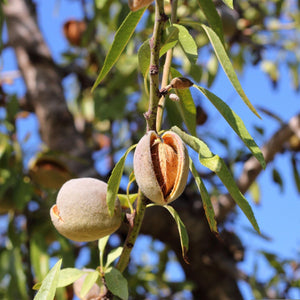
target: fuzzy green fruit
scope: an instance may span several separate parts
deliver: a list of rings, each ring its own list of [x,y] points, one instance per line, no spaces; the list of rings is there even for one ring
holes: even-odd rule
[[[58,194],[56,204],[51,207],[50,212],[52,222],[58,231],[64,236],[74,241],[83,242],[98,240],[100,238],[113,233],[120,227],[121,221],[121,207],[118,199],[116,200],[114,215],[110,217],[106,201],[107,187],[106,183],[93,178],[80,178],[67,181],[61,188]]]

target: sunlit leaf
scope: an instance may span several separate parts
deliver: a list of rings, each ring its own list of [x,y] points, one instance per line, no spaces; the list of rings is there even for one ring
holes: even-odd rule
[[[212,203],[210,197],[204,184],[195,167],[190,157],[190,169],[193,176],[196,184],[200,193],[204,209],[208,223],[212,232],[218,233],[217,223],[215,219],[215,215]]]
[[[190,91],[189,89],[177,89],[176,92],[180,99],[180,101],[173,104],[177,107],[177,108],[187,128],[190,132],[192,135],[196,135],[196,109],[195,104]],[[171,77],[173,78],[178,77],[182,77],[181,73],[175,69],[171,67]]]
[[[203,93],[207,98],[218,110],[231,127],[241,139],[251,152],[256,158],[260,163],[263,168],[265,168],[266,164],[262,153],[252,137],[249,133],[244,124],[242,120],[229,106],[218,97],[206,89],[199,86],[194,85],[197,89]]]
[[[105,266],[105,268],[107,268],[121,255],[123,248],[124,247],[120,247],[113,249],[107,256],[107,260]]]
[[[136,192],[135,194],[131,194],[127,195],[123,194],[118,194],[118,198],[120,201],[121,207],[125,209],[128,208],[129,208],[128,201],[132,204],[134,203],[134,202],[137,198],[138,194]]]
[[[233,5],[233,0],[222,0],[229,8],[233,9],[234,8]]]
[[[199,154],[199,160],[201,164],[216,173],[234,200],[244,213],[256,231],[260,232],[256,219],[254,215],[251,207],[246,199],[240,191],[231,173],[227,167],[223,159],[221,159],[218,155],[214,155],[203,141],[193,136],[187,134],[177,127],[172,127],[171,130],[178,134],[187,145],[188,145]]]
[[[106,76],[118,59],[126,46],[140,20],[146,9],[146,8],[134,12],[130,12],[121,25],[115,35],[114,40],[110,48],[106,57],[102,68],[92,88],[92,92]]]
[[[217,57],[227,76],[233,86],[241,97],[245,103],[254,114],[261,118],[254,107],[253,106],[245,93],[240,83],[229,58],[222,42],[216,33],[209,27],[203,24],[202,25],[202,26],[208,37],[213,47]]]
[[[224,38],[222,21],[216,9],[215,5],[212,0],[198,0],[198,2],[206,18],[208,23],[213,30],[215,31],[222,43],[224,43]]]
[[[115,166],[110,177],[108,181],[107,195],[106,199],[110,215],[112,216],[114,214],[115,202],[116,201],[120,183],[122,176],[124,168],[126,158],[130,151],[131,151],[137,146],[135,145],[130,146],[125,153],[118,162]]]
[[[95,284],[99,277],[99,273],[98,271],[94,271],[92,272],[88,272],[87,276],[86,276],[82,285],[81,292],[80,290],[80,295],[81,297],[85,297],[85,296],[90,290],[94,284]]]
[[[191,63],[194,64],[197,62],[198,56],[198,51],[197,46],[193,38],[188,31],[184,26],[177,24],[172,25],[174,26],[179,30],[178,37],[179,42],[185,54]]]
[[[149,69],[150,61],[150,49],[149,40],[146,40],[140,47],[138,51],[138,60],[140,69],[144,78],[147,74]]]
[[[260,200],[261,196],[260,189],[258,183],[255,181],[254,181],[249,188],[248,191],[250,194],[255,204],[260,204]]]
[[[127,300],[129,296],[128,293],[128,284],[126,279],[122,274],[120,271],[113,267],[110,267],[105,273],[105,280],[108,288],[111,293],[116,296],[123,300]]]
[[[59,271],[59,278],[57,286],[57,288],[63,287],[67,286],[71,284],[81,277],[84,273],[85,275],[85,271],[74,268],[66,268]]]
[[[163,207],[166,208],[170,213],[174,219],[177,225],[178,230],[180,238],[180,240],[182,251],[182,255],[185,262],[188,263],[187,252],[189,248],[189,238],[184,224],[180,218],[177,212],[172,206],[166,205]]]
[[[103,264],[104,258],[104,251],[110,236],[111,235],[108,235],[104,237],[99,239],[98,241],[98,245],[100,260],[100,266],[102,267],[105,265]]]
[[[43,281],[41,286],[38,292],[34,298],[34,300],[53,300],[55,295],[56,290],[59,278],[59,272],[61,267],[62,261],[63,260],[59,260],[49,272]]]

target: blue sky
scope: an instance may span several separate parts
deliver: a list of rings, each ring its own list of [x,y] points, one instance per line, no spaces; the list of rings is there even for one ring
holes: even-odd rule
[[[253,271],[254,263],[257,259],[259,263],[259,270],[258,275],[262,280],[271,274],[263,258],[257,258],[256,250],[264,249],[275,253],[284,258],[295,258],[299,251],[300,239],[300,220],[299,216],[300,206],[300,197],[294,184],[289,154],[278,154],[273,165],[281,172],[285,185],[283,193],[272,181],[271,167],[262,172],[258,179],[261,190],[261,203],[257,206],[252,203],[250,195],[246,195],[252,206],[262,232],[271,237],[272,241],[268,242],[247,232],[244,227],[250,226],[248,221],[242,213],[238,214],[236,223],[232,230],[237,231],[247,250],[245,260],[239,266],[246,271]],[[254,106],[264,106],[280,116],[286,122],[294,115],[299,112],[299,95],[292,90],[291,78],[284,67],[280,69],[281,73],[280,82],[278,88],[274,90],[266,75],[257,67],[248,66],[244,74],[240,74],[239,78],[246,93]],[[60,53],[68,49],[68,45],[62,34],[63,23],[68,19],[82,17],[79,1],[60,1],[50,0],[48,1],[38,1],[39,22],[46,41],[55,59],[60,61]],[[221,69],[214,85],[211,89],[214,93],[227,102],[241,117],[252,135],[257,136],[253,126],[258,125],[264,127],[266,131],[265,138],[270,138],[280,125],[269,117],[262,114],[263,120],[260,120],[252,114],[239,97]],[[220,136],[229,136],[233,143],[239,143],[225,122],[219,120],[218,112],[214,111],[207,124]],[[2,57],[3,72],[17,69],[13,53],[9,50],[4,50]],[[20,96],[25,91],[22,82],[19,78],[14,85],[5,87],[8,92],[17,92]],[[35,120],[32,116],[31,121],[23,124],[30,130],[35,129],[36,134],[33,140],[33,146],[38,139]],[[250,291],[245,285],[240,284],[246,300],[252,299]],[[202,97],[200,100],[210,112],[213,107]],[[263,139],[258,137],[257,142],[262,145]],[[295,293],[295,299],[300,296]],[[218,153],[218,148],[213,150]],[[142,246],[139,244],[137,251]]]

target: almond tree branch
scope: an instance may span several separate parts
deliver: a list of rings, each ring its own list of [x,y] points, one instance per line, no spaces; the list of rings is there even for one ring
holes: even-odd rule
[[[300,138],[300,113],[291,118],[289,122],[281,127],[270,139],[262,148],[262,152],[264,156],[266,163],[267,164],[274,160],[275,155],[281,152],[284,148],[284,144],[287,143],[290,137],[295,134]],[[242,193],[245,194],[248,190],[251,185],[255,180],[262,170],[260,163],[252,156],[244,165],[242,172],[237,182],[238,185]],[[225,221],[228,214],[232,211],[235,206],[235,203],[232,198],[228,195],[223,195],[219,197],[219,200],[214,207],[216,212],[216,216],[219,222]]]
[[[147,112],[146,111],[145,116],[147,123],[147,130],[152,130],[156,131],[156,122],[158,105],[160,97],[159,86],[159,54],[161,41],[164,25],[167,19],[167,17],[164,12],[164,2],[160,0],[155,0],[155,22],[154,26],[153,35],[150,41],[150,91],[149,108]]]
[[[52,59],[51,54],[43,38],[36,22],[35,17],[32,13],[25,0],[9,0],[7,4],[3,4],[3,10],[5,15],[10,45],[14,48],[19,68],[27,88],[27,98],[39,121],[41,138],[50,149],[64,155],[66,163],[71,171],[82,176],[96,176],[92,160],[92,151],[87,147],[83,137],[77,131],[74,125],[73,117],[69,111],[64,96],[64,92],[61,83],[62,77],[56,67]]]

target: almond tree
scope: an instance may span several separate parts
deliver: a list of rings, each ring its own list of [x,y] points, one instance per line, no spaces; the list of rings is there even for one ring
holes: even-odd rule
[[[64,63],[54,61],[38,25],[38,16],[35,2],[22,0],[1,1],[1,27],[8,32],[8,39],[2,43],[2,49],[14,48],[19,70],[26,87],[26,94],[20,99],[6,92],[5,85],[10,78],[0,77],[0,101],[4,114],[1,118],[0,177],[0,207],[8,226],[3,235],[5,242],[1,246],[1,295],[6,299],[59,299],[72,299],[74,292],[79,296],[100,299],[144,299],[148,295],[161,299],[174,299],[178,294],[191,289],[194,299],[243,299],[237,281],[244,280],[250,283],[256,296],[267,297],[273,288],[284,284],[284,289],[277,289],[276,297],[287,297],[290,287],[299,286],[296,275],[299,265],[294,261],[294,277],[289,278],[286,269],[287,263],[265,253],[271,264],[276,261],[277,278],[266,287],[250,274],[243,274],[236,265],[243,259],[244,248],[236,234],[225,229],[237,209],[243,212],[258,235],[260,230],[250,205],[244,195],[264,168],[283,150],[291,151],[296,186],[300,187],[296,153],[299,149],[299,114],[295,116],[259,148],[241,119],[223,99],[210,90],[219,68],[223,68],[229,81],[240,98],[257,117],[259,123],[260,113],[251,103],[238,80],[237,69],[242,70],[248,57],[255,65],[260,61],[275,87],[279,77],[278,64],[287,64],[293,76],[294,89],[299,89],[297,43],[297,3],[286,4],[282,1],[242,1],[238,3],[207,0],[183,1],[81,1],[85,18],[81,20],[69,20],[65,23],[63,31],[70,44],[70,51],[62,54]],[[210,113],[203,108],[202,101],[209,101],[244,144],[242,151],[222,157],[207,142],[209,135],[218,136],[208,128],[206,121]],[[32,113],[38,120],[40,137],[45,147],[28,163],[16,136],[16,122]],[[164,243],[163,250],[158,251],[159,261],[152,271],[146,266],[136,265],[132,252],[139,234],[145,234]],[[174,251],[187,280],[176,285],[164,277],[170,251]],[[73,103],[67,103],[62,84],[63,79],[70,74],[75,74],[78,91],[73,93]],[[75,261],[81,250],[90,248],[89,270],[75,269]],[[281,50],[289,59],[272,61],[264,57],[264,49],[268,47]],[[114,233],[120,240],[120,247],[113,247],[108,235]],[[240,162],[244,164],[241,174],[232,173],[235,164]],[[94,158],[100,148],[102,155],[100,168]],[[49,262],[52,257],[60,259],[49,271]],[[288,23],[280,23],[285,14],[291,18]],[[199,57],[205,57],[205,64],[199,64]],[[264,113],[271,114],[270,110],[264,109]]]

